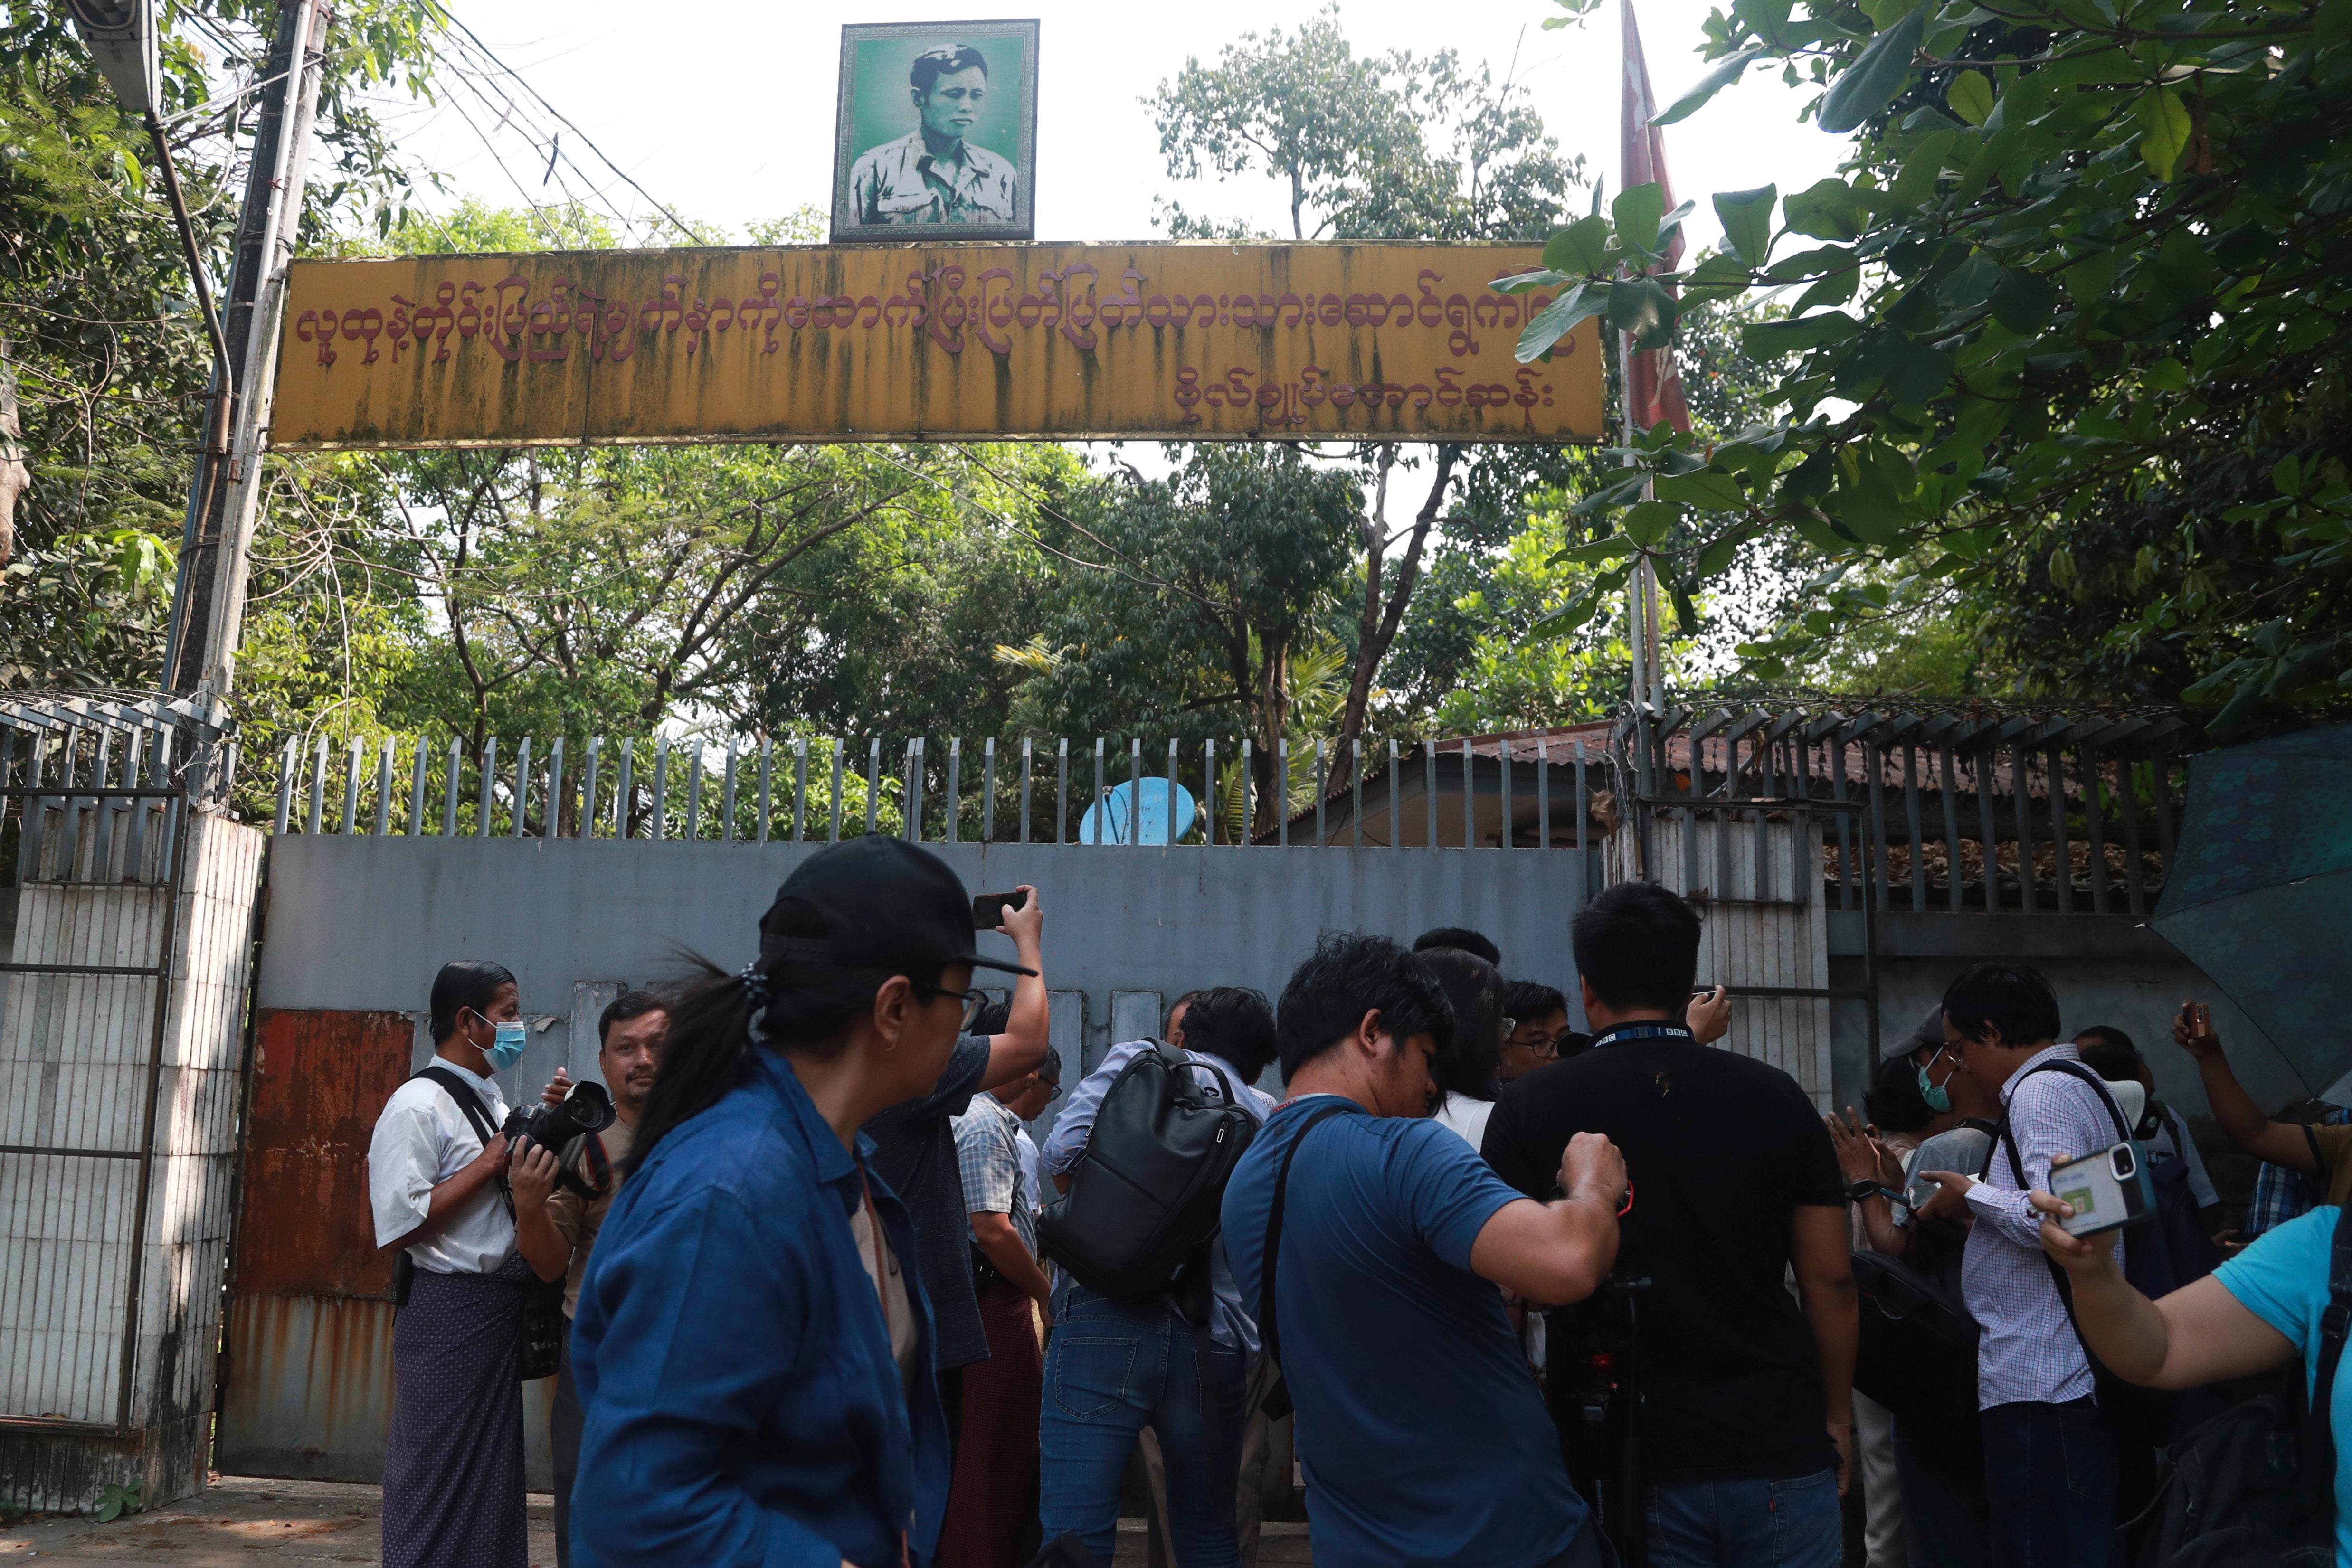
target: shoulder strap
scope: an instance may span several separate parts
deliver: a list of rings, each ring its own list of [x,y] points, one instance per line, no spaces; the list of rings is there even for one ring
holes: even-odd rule
[[[1321,1107],[1305,1117],[1278,1164],[1270,1205],[1261,1271],[1258,1324],[1263,1354],[1280,1367],[1279,1333],[1276,1319],[1276,1275],[1290,1166],[1309,1131],[1320,1122],[1346,1111],[1357,1109],[1351,1103],[1343,1102]]]
[[[1227,1104],[1238,1106],[1240,1103],[1225,1072],[1214,1064],[1190,1051],[1155,1041],[1155,1049],[1171,1065],[1171,1071],[1180,1077],[1185,1069],[1199,1069],[1211,1074],[1215,1080],[1221,1094]]]
[[[412,1076],[433,1082],[454,1100],[486,1147],[498,1134],[472,1085],[451,1070],[436,1065],[428,1065]],[[508,1176],[502,1174],[497,1179],[497,1186],[502,1201],[510,1216],[515,1208]]]
[[[2322,1351],[2315,1374],[2317,1383],[2315,1404],[2321,1412],[2327,1410],[2328,1393],[2348,1335],[2352,1331],[2352,1206],[2341,1207],[2332,1238],[2329,1276],[2329,1304],[2322,1315]],[[2332,1474],[2333,1466],[2326,1468]]]
[[[2098,1093],[2116,1128],[2118,1142],[2131,1141],[2132,1131],[2113,1094],[2095,1072],[2079,1062],[2063,1060],[2042,1062],[2023,1075],[2028,1077],[2047,1071],[2059,1071],[2091,1084]],[[1999,1124],[2000,1140],[2008,1156],[2014,1178],[2022,1191],[2025,1187],[2026,1178],[2019,1148],[2014,1139],[2010,1117],[2005,1113]]]
[[[450,1095],[486,1145],[497,1134],[477,1092],[467,1082],[447,1068],[429,1064],[413,1076],[430,1080]]]

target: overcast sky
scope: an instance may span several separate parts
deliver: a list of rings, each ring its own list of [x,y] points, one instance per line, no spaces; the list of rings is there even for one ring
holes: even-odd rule
[[[1270,232],[1286,228],[1285,192],[1270,180],[1180,188],[1166,178],[1144,97],[1193,56],[1207,61],[1246,31],[1296,26],[1314,15],[1313,0],[1202,0],[1156,6],[916,0],[889,12],[817,0],[790,5],[723,0],[674,9],[631,0],[448,0],[456,15],[654,196],[691,219],[743,227],[827,198],[842,22],[1042,16],[1036,210],[1039,240],[1133,241],[1152,238],[1152,197],[1170,193],[1195,211],[1245,215]],[[1451,48],[1527,82],[1559,142],[1618,188],[1620,22],[1613,2],[1580,27],[1543,32],[1544,2],[1461,5],[1349,0],[1339,16],[1360,52]],[[1802,95],[1759,73],[1666,133],[1678,197],[1699,199],[1688,235],[1704,245],[1718,237],[1707,194],[1775,183],[1787,193],[1832,172],[1843,141],[1796,123]],[[386,104],[407,152],[450,177],[455,192],[500,203],[555,199],[571,169],[547,181],[548,151],[511,121],[505,126],[461,90],[434,107]],[[1639,0],[1641,25],[1658,100],[1670,103],[1697,75],[1706,0]],[[567,132],[562,152],[602,176],[603,167]],[[642,210],[642,202],[614,181],[608,195],[625,209]]]

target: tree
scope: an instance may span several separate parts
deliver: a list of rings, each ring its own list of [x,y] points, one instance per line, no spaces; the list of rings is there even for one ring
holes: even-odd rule
[[[159,674],[174,560],[212,361],[172,220],[146,163],[149,143],[140,124],[121,112],[61,6],[16,6],[0,24],[0,338],[18,393],[24,486],[0,582],[0,684],[150,686]],[[429,0],[362,0],[337,6],[336,47],[328,53],[318,131],[331,171],[310,183],[302,225],[306,242],[323,235],[331,213],[368,210],[388,224],[403,206],[410,185],[367,94],[395,78],[415,92],[429,77],[442,20]],[[227,84],[252,90],[275,8],[257,0],[203,0],[174,7],[163,50],[163,113],[175,121],[175,152],[202,244],[216,264],[226,257],[246,145],[236,133],[241,99],[189,118]]]
[[[1318,466],[1288,445],[1202,444],[1190,447],[1181,468],[1165,480],[1099,480],[1042,513],[1039,537],[1056,557],[1055,580],[1038,634],[1012,662],[1033,676],[1022,696],[1024,713],[1056,716],[1080,733],[1150,733],[1185,738],[1232,733],[1234,718],[1256,745],[1260,793],[1273,788],[1276,744],[1298,733],[1291,677],[1300,658],[1321,643],[1320,618],[1344,583],[1361,502],[1352,474]]]
[[[1853,144],[1843,172],[1782,199],[1774,187],[1715,196],[1731,248],[1683,275],[1685,300],[1803,284],[1790,318],[1746,329],[1748,352],[1793,362],[1774,395],[1785,413],[1708,450],[1658,430],[1641,443],[1654,503],[1629,481],[1585,503],[1617,525],[1584,559],[1607,566],[1584,605],[1617,589],[1639,555],[1708,574],[1755,538],[1801,538],[1819,569],[1777,633],[1746,647],[1754,671],[1780,675],[1857,627],[1947,598],[1969,606],[2027,690],[2210,703],[2216,736],[2338,705],[2352,695],[2352,405],[2338,361],[2352,335],[2352,0],[2193,0],[2109,12],[2031,0],[1991,20],[1966,5],[1807,2],[1798,16],[1771,0],[1738,0],[1709,20],[1707,51],[1719,67],[1661,120],[1681,120],[1759,60],[1822,85],[1807,114]],[[1653,275],[1672,215],[1648,187],[1554,235],[1539,278],[1561,294],[1521,346],[1528,358],[1575,318],[1601,313],[1650,345],[1671,339],[1675,308]]]
[[[1246,35],[1207,68],[1195,57],[1151,99],[1171,177],[1197,177],[1204,165],[1227,179],[1255,171],[1286,183],[1293,237],[1505,239],[1538,236],[1558,219],[1570,188],[1581,180],[1581,159],[1562,159],[1522,89],[1482,66],[1472,73],[1450,49],[1423,58],[1401,50],[1378,58],[1356,56],[1332,12],[1318,15],[1297,31]],[[1360,597],[1352,626],[1340,632],[1351,659],[1337,737],[1342,782],[1368,724],[1381,665],[1403,626],[1450,499],[1465,478],[1492,492],[1496,475],[1556,476],[1577,464],[1558,455],[1480,454],[1442,443],[1426,458],[1402,458],[1395,443],[1360,444],[1339,455],[1371,504],[1356,517]],[[1170,208],[1170,228],[1178,235],[1229,235],[1244,227]],[[1406,521],[1391,522],[1391,489],[1411,477],[1421,493]]]

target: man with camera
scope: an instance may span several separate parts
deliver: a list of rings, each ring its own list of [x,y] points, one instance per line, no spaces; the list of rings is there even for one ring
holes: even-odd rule
[[[597,1235],[621,1184],[623,1166],[657,1075],[670,1017],[660,998],[643,989],[631,989],[605,1008],[599,1018],[599,1068],[614,1113],[613,1124],[593,1134],[598,1147],[582,1152],[566,1164],[594,1163],[607,1171],[600,1192],[593,1179],[560,1186],[547,1204],[550,1218],[571,1249],[562,1305],[566,1330],[559,1363],[551,1426],[558,1568],[568,1568],[570,1558],[570,1507],[584,1417],[573,1380],[569,1335],[582,1281]],[[568,1075],[561,1070],[544,1094],[550,1104],[561,1103],[571,1091]]]
[[[1552,1192],[1564,1152],[1580,1134],[1605,1134],[1622,1152],[1630,1185],[1605,1343],[1578,1342],[1598,1330],[1586,1312],[1575,1335],[1555,1316],[1548,1340],[1556,1391],[1566,1388],[1562,1369],[1609,1355],[1618,1379],[1632,1354],[1633,1472],[1643,1495],[1622,1500],[1620,1519],[1642,1519],[1652,1568],[1708,1568],[1768,1562],[1797,1568],[1835,1568],[1841,1554],[1840,1498],[1851,1444],[1851,1384],[1859,1319],[1850,1262],[1846,1189],[1828,1134],[1808,1095],[1779,1068],[1701,1043],[1690,1023],[1720,1024],[1721,998],[1692,1009],[1701,922],[1687,901],[1657,884],[1633,883],[1609,888],[1575,916],[1570,934],[1591,1044],[1575,1058],[1540,1068],[1503,1089],[1482,1147],[1501,1179],[1534,1198]],[[1798,1300],[1784,1286],[1793,1266]]]
[[[559,1173],[555,1154],[504,1132],[509,1114],[493,1074],[513,1069],[524,1052],[525,1032],[514,976],[496,963],[462,959],[444,966],[431,988],[429,1023],[436,1059],[394,1093],[375,1125],[367,1158],[371,1207],[378,1248],[398,1252],[394,1358],[395,1396],[383,1479],[383,1562],[393,1568],[526,1568],[528,1562],[519,1368],[527,1295],[535,1283],[562,1278],[571,1251],[546,1212]]]

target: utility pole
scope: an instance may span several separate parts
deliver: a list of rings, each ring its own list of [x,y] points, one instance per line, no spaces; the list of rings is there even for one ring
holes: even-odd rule
[[[229,690],[244,605],[247,570],[268,441],[288,262],[292,258],[302,207],[310,137],[323,78],[325,41],[332,13],[324,0],[283,0],[262,80],[269,85],[257,122],[227,295],[225,327],[231,386],[215,392],[230,409],[226,449],[208,439],[192,485],[164,675],[172,691],[187,694],[205,685],[217,696]]]

